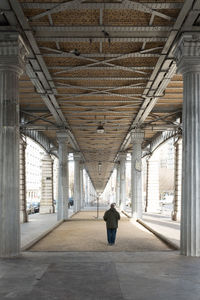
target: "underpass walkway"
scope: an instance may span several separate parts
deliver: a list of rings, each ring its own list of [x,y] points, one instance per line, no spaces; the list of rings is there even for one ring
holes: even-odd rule
[[[169,250],[169,248],[141,225],[132,221],[122,214],[117,233],[116,244],[112,246],[107,245],[106,225],[103,219],[104,210],[99,212],[99,218],[98,220],[95,211],[84,211],[73,215],[71,219],[63,223],[32,247],[29,251],[67,251],[71,252],[88,251],[105,251],[120,252],[125,251],[130,252],[153,251],[158,251]]]
[[[200,290],[199,278],[200,268],[200,259],[181,256],[178,251],[170,251],[156,238],[140,225],[132,224],[128,218],[122,217],[117,235],[117,244],[113,246],[107,246],[105,224],[102,219],[103,211],[99,212],[99,221],[95,210],[88,212],[82,212],[73,216],[71,220],[63,223],[33,247],[31,251],[22,252],[21,257],[9,259],[0,259],[0,299],[31,300],[62,300],[66,299],[73,300],[170,300],[199,300]],[[30,236],[37,232],[41,234],[44,221],[43,215],[33,215]],[[56,219],[50,214],[48,224],[49,228],[56,224]],[[73,249],[77,246],[78,251],[70,251],[69,245]],[[87,246],[90,251],[83,251]],[[22,241],[25,236],[22,230]],[[153,219],[151,224],[157,224]],[[67,240],[70,235],[73,240]],[[50,251],[54,246],[56,251]],[[137,245],[143,245],[140,249]],[[48,215],[44,216],[48,220]],[[45,248],[49,250],[43,252]]]

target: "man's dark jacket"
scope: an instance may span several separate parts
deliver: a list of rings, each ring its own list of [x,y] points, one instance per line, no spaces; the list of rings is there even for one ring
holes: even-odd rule
[[[106,225],[108,229],[114,229],[118,228],[118,220],[120,220],[120,215],[115,208],[110,208],[110,209],[106,211],[103,218],[104,218],[104,221],[106,221]]]

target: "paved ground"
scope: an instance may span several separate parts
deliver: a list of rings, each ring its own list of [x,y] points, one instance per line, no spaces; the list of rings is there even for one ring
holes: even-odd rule
[[[162,235],[178,247],[180,247],[180,222],[174,221],[171,220],[171,218],[160,214],[150,213],[144,213],[143,216],[142,221],[150,227],[155,231]]]
[[[141,219],[143,224],[148,226],[152,231],[153,232],[158,233],[158,235],[164,237],[166,241],[173,245],[178,249],[180,248],[180,222],[176,221],[172,221],[170,216],[167,216],[163,214],[157,213],[143,213],[142,219]],[[126,214],[130,216],[132,214],[131,213],[130,209],[126,209]]]
[[[143,252],[139,253],[121,252],[59,252],[27,252],[17,259],[0,259],[0,300],[6,300],[10,299],[21,300],[101,300],[185,300],[200,300],[200,259],[184,257],[173,251],[161,252]]]
[[[38,213],[34,214],[29,215],[29,222],[21,224],[20,228],[21,232],[21,248],[24,249],[31,245],[35,241],[42,237],[53,228],[59,224],[61,223],[57,221],[57,214],[43,214],[41,215]],[[73,213],[73,212],[70,208],[69,213],[70,217]]]
[[[104,221],[102,220],[103,212],[99,214],[101,219],[97,220],[95,217],[94,212],[80,212],[72,217],[72,219],[63,223],[54,230],[30,249],[30,251],[111,251],[115,252],[126,251],[133,252],[148,251],[169,250],[169,248],[152,234],[137,223],[133,223],[126,217],[122,215],[117,233],[116,245],[111,246],[107,245],[106,226]]]
[[[178,251],[118,252],[23,252],[20,258],[14,259],[0,259],[0,300],[6,300],[10,299],[21,300],[110,300],[196,300],[200,300],[200,258],[191,258],[180,256]],[[33,215],[33,219],[29,235],[33,236],[34,231],[40,234],[44,232],[42,224],[42,217]],[[161,225],[163,235],[173,228],[168,220],[164,218],[162,222],[166,221],[165,226],[155,222],[156,220],[160,222],[162,218],[157,218],[155,221],[153,216],[148,216],[151,224],[155,229],[155,225]],[[49,228],[57,223],[50,217]],[[22,242],[25,237],[22,230]]]

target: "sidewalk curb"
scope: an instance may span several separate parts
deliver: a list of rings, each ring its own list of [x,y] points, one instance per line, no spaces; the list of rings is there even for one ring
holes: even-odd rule
[[[29,242],[25,245],[22,247],[21,248],[22,253],[24,251],[30,250],[29,249],[43,238],[46,236],[56,228],[64,222],[64,220],[60,220],[62,221],[59,221],[53,225],[53,226],[37,237],[30,242]]]
[[[121,211],[126,217],[131,218],[131,217],[128,213],[123,210]]]
[[[137,219],[137,222],[143,226],[151,232],[163,242],[169,247],[174,250],[180,250],[180,247],[179,247],[173,242],[167,238],[163,235],[159,233],[153,229],[148,225],[141,220],[142,219]]]

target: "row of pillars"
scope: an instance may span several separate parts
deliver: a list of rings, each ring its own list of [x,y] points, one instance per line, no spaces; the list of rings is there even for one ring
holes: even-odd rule
[[[18,32],[7,32],[1,34],[0,39],[0,146],[0,171],[1,175],[0,180],[0,256],[11,256],[18,255],[20,247],[19,212],[19,105],[19,78],[22,73],[25,66],[25,58],[28,52],[24,42]],[[183,33],[175,48],[174,55],[177,64],[178,70],[183,76],[184,91],[183,96],[183,139],[182,190],[181,229],[181,253],[185,255],[200,256],[200,186],[199,182],[200,174],[200,133],[199,129],[200,117],[200,107],[199,103],[200,95],[200,57],[199,53],[200,41],[200,37],[199,33],[189,33]],[[67,179],[68,173],[66,159],[66,143],[64,137],[60,134],[59,151],[60,164],[59,167],[59,215],[60,219],[66,219],[68,214],[68,205],[65,205],[68,198]],[[132,162],[133,166],[132,174],[135,179],[133,195],[133,213],[140,214],[141,208],[141,163],[140,159],[141,155],[141,144],[140,139],[133,141],[133,158]]]
[[[131,135],[133,147],[132,151],[131,168],[131,192],[132,198],[131,205],[131,213],[132,217],[137,219],[142,217],[142,160],[142,150],[141,146],[144,138],[144,133],[140,130],[132,130]],[[125,209],[126,203],[126,153],[120,153],[119,160],[117,165],[116,188],[116,201],[118,205],[120,205],[121,209]]]
[[[68,160],[67,142],[68,140],[66,131],[57,133],[59,148],[59,154],[58,189],[58,194],[56,198],[58,198],[58,212],[57,216],[58,220],[64,220],[68,219],[68,199],[69,183]],[[80,153],[74,153],[74,184],[73,203],[74,201],[73,209],[74,213],[79,211],[86,206],[92,203],[96,197],[96,193],[89,177],[86,170],[83,177],[84,167]],[[42,176],[40,208],[40,214],[55,213],[53,186],[54,182],[53,165],[54,161],[50,155],[47,152],[42,158],[41,162]],[[19,174],[20,182],[20,222],[23,223],[28,221],[26,209],[26,164],[25,159],[26,142],[21,136],[20,143],[20,149],[19,153],[20,165],[20,176]]]
[[[132,156],[131,163],[131,208],[131,214],[133,218],[142,218],[143,211],[148,212],[152,212],[156,213],[161,211],[160,201],[159,184],[159,162],[158,151],[153,152],[152,154],[147,156],[144,162],[146,161],[146,184],[142,183],[146,186],[145,198],[143,198],[142,184],[141,183],[143,174],[142,173],[142,163],[141,152],[142,154],[141,145],[141,138],[138,143],[134,140]],[[174,159],[175,163],[174,168],[174,196],[172,216],[172,220],[176,221],[180,219],[181,197],[181,186],[182,164],[182,140],[179,136],[175,142],[174,146],[175,150],[175,155]],[[119,159],[116,168],[117,172],[116,177],[116,203],[120,206],[122,210],[125,210],[126,206],[126,153],[124,153],[119,155]],[[132,133],[135,139],[136,134],[142,136],[143,134],[142,132],[137,130],[133,130]],[[138,155],[136,157],[136,153],[141,153]]]

